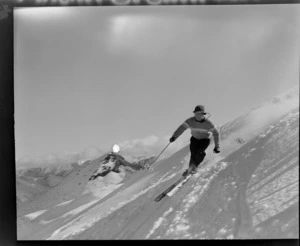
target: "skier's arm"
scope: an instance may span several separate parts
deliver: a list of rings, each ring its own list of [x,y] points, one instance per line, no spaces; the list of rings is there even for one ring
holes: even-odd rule
[[[217,127],[216,129],[215,127],[211,129],[211,131],[213,135],[214,139],[215,147],[220,147],[219,144],[219,133],[217,129]]]
[[[175,137],[175,139],[179,137],[185,130],[189,128],[189,125],[185,122],[179,126],[173,134],[172,137]]]
[[[220,147],[219,144],[219,132],[213,123],[209,122],[211,123],[211,129],[208,131],[212,132],[214,139],[215,147]]]

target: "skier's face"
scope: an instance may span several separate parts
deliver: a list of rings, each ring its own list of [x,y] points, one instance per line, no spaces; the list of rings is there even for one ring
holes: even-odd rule
[[[204,120],[204,113],[202,112],[195,112],[194,114],[196,119],[200,121],[203,120]]]

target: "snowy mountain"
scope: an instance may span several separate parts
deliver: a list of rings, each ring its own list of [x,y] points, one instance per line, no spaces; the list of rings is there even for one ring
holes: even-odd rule
[[[17,203],[18,205],[23,202],[26,202],[33,199],[33,198],[39,194],[46,192],[48,188],[47,186],[47,182],[43,179],[36,178],[32,179],[29,179],[25,177],[17,177],[16,180],[16,189]]]
[[[69,175],[72,171],[78,164],[76,163],[70,164],[66,163],[68,164],[63,164],[59,165],[42,167],[35,167],[27,168],[21,167],[16,170],[16,186],[17,200],[17,204],[20,205],[20,203],[27,202],[33,199],[37,196],[42,194],[46,192],[51,188],[61,183],[64,178]]]
[[[212,153],[213,145],[208,148],[206,158],[196,174],[172,197],[165,197],[159,202],[154,202],[154,198],[178,179],[188,165],[189,157],[189,146],[185,147],[159,163],[152,172],[145,170],[141,167],[140,171],[130,173],[126,171],[135,168],[118,155],[104,156],[75,168],[61,183],[36,199],[18,207],[17,235],[19,240],[33,239],[50,240],[68,240],[127,239],[223,239],[264,238],[299,238],[299,232],[299,188],[299,87],[276,97],[221,127],[221,154]]]
[[[30,201],[42,195],[46,192],[62,183],[65,178],[75,170],[79,168],[79,165],[76,163],[70,164],[66,164],[56,165],[55,166],[24,168],[17,169],[16,174],[17,204],[20,205],[21,203]],[[138,162],[132,163],[128,162],[125,158],[118,154],[114,153],[110,153],[105,156],[103,161],[96,160],[98,167],[93,174],[89,179],[90,180],[96,179],[98,176],[103,177],[107,175],[110,171],[117,173],[123,173],[124,176],[135,172],[143,169],[146,164],[153,163],[154,157],[149,158],[145,159],[140,158]],[[92,161],[87,161],[80,165],[86,166]]]
[[[42,178],[47,176],[51,174],[54,175],[64,177],[68,175],[73,169],[75,167],[79,165],[76,163],[62,163],[58,165],[44,165],[42,164],[36,167],[29,167],[29,168],[22,166],[24,167],[17,167],[16,173],[17,177],[24,176],[33,177],[37,177]]]

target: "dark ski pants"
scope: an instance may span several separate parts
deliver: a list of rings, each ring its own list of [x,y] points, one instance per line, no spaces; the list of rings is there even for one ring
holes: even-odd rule
[[[190,142],[190,150],[191,154],[189,166],[193,165],[193,164],[197,166],[198,167],[199,165],[204,159],[206,155],[205,151],[209,145],[210,143],[210,139],[206,138],[207,139],[201,139],[199,140],[193,137],[191,137]]]

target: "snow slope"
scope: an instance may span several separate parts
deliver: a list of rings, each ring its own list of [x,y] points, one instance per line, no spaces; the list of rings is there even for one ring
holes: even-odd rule
[[[299,238],[298,210],[299,200],[299,159],[298,155],[299,147],[299,89],[297,88],[263,104],[221,128],[221,153],[217,155],[212,153],[213,144],[208,148],[206,158],[198,172],[172,197],[163,198],[159,203],[153,201],[157,195],[179,178],[181,174],[188,164],[189,156],[188,146],[161,162],[151,171],[143,170],[124,177],[124,171],[108,173],[107,176],[89,180],[99,168],[99,162],[103,161],[103,157],[77,168],[57,186],[38,199],[26,204],[18,209],[18,239],[72,240],[123,239],[225,239],[256,238]],[[243,143],[235,141],[238,137],[244,139]]]
[[[25,178],[19,178],[19,176],[16,180],[16,188],[17,204],[18,204],[32,200],[33,198],[39,194],[43,193],[47,191],[47,186],[46,182],[43,184],[41,183],[39,179],[34,180],[32,181]]]

